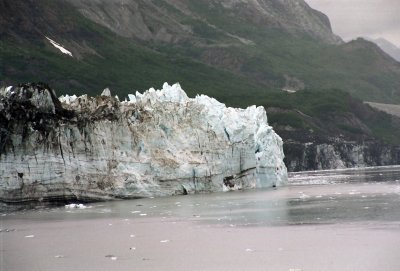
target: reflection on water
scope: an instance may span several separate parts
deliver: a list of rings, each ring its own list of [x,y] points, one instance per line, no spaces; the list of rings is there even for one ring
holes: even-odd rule
[[[47,208],[41,208],[33,210],[3,213],[3,218],[24,219],[30,219],[35,221],[64,220],[78,220],[102,218],[140,219],[155,218],[174,221],[187,220],[203,224],[226,227],[242,227],[312,224],[341,223],[349,223],[363,221],[400,222],[400,167],[385,167],[354,170],[322,171],[295,173],[291,174],[288,186],[271,189],[171,197],[167,198],[156,198],[89,204],[86,209],[72,209],[63,207]]]

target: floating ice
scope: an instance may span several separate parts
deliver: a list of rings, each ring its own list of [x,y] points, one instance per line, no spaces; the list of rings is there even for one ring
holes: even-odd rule
[[[114,261],[118,259],[115,255],[107,255],[104,257],[109,258]]]
[[[6,233],[10,232],[14,232],[16,230],[14,229],[0,229],[0,234],[2,232],[6,232]]]
[[[311,197],[311,196],[308,195],[303,193],[304,192],[299,192],[300,195],[299,198],[305,200],[303,199],[307,199]]]
[[[69,204],[64,206],[66,207],[64,208],[71,209],[84,209],[89,208],[83,204]]]
[[[36,236],[34,235],[29,235],[25,236],[25,238],[34,238]]]

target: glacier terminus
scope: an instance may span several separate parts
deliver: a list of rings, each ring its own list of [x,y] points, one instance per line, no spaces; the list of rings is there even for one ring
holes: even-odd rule
[[[246,109],[231,108],[203,94],[190,99],[178,84],[169,86],[166,82],[161,90],[150,89],[141,94],[129,95],[129,99],[122,102],[107,89],[100,96],[92,97],[85,95],[79,97],[66,95],[58,98],[53,90],[45,84],[28,84],[0,89],[0,196],[2,202],[97,200],[150,197],[278,186],[287,182],[287,171],[283,161],[282,140],[268,124],[264,107],[251,106]]]

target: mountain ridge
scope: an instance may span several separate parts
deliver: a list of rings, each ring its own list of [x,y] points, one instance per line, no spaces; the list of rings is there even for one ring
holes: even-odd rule
[[[189,89],[196,89],[197,93],[206,90],[211,95],[236,106],[245,106],[255,102],[267,91],[338,88],[343,89],[366,101],[400,103],[400,64],[392,62],[365,41],[359,41],[357,46],[343,42],[333,34],[327,17],[311,8],[302,0],[291,1],[263,0],[226,0],[222,1],[206,0],[156,0],[148,1],[114,0],[110,1],[64,0],[51,1],[43,0],[21,2],[6,0],[0,4],[0,54],[3,64],[0,71],[2,85],[11,85],[29,81],[47,81],[56,88],[80,93],[93,91],[109,86],[122,95],[126,95],[132,87],[139,91],[164,82],[180,82]],[[75,58],[67,59],[48,42],[47,37],[63,45]],[[223,90],[222,81],[234,92],[233,98]],[[254,98],[239,99],[239,95],[245,95],[251,89]],[[107,71],[106,67],[111,67],[111,71]],[[118,25],[121,33],[116,30]]]
[[[368,38],[366,39],[373,42],[376,44],[384,51],[397,61],[400,62],[400,48],[391,42],[386,39],[382,38],[372,39]]]
[[[180,17],[188,16],[193,20],[202,22],[220,31],[221,27],[209,21],[206,16],[200,12],[193,10],[195,6],[211,10],[221,8],[227,13],[250,21],[254,24],[269,27],[277,26],[288,30],[292,28],[305,31],[330,43],[340,43],[341,39],[333,35],[328,17],[322,13],[312,9],[302,0],[279,1],[263,0],[226,0],[220,1],[208,0],[204,1],[178,0],[151,1],[107,0],[87,1],[83,0],[67,0],[79,10],[82,15],[108,28],[119,35],[126,37],[165,42],[178,42],[188,36],[194,39],[193,27]],[[225,33],[229,36],[234,33]],[[175,12],[170,11],[175,8]]]

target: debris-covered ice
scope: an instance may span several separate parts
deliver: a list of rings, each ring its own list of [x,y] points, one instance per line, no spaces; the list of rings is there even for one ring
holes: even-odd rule
[[[129,95],[129,102],[121,102],[106,89],[97,97],[66,95],[56,99],[55,92],[45,85],[28,84],[22,87],[12,88],[16,95],[10,95],[0,91],[0,101],[5,101],[4,115],[10,117],[24,115],[30,118],[9,119],[9,123],[18,123],[24,127],[3,131],[11,140],[6,140],[0,160],[2,178],[11,181],[0,183],[0,199],[23,200],[70,197],[98,200],[114,198],[134,198],[233,190],[282,185],[287,181],[287,172],[283,160],[282,140],[268,124],[264,107],[251,106],[245,109],[231,108],[203,94],[190,99],[179,84],[171,85],[165,84],[161,90],[150,89],[146,92]],[[65,208],[85,208],[85,205],[73,204]],[[26,187],[41,187],[33,190],[22,189],[22,184]],[[24,106],[29,102],[33,106]],[[30,194],[19,193],[25,191]]]

